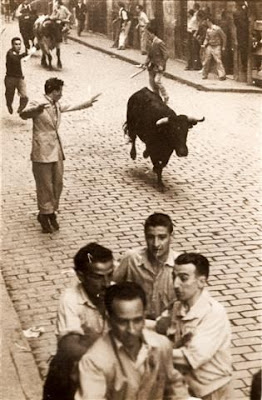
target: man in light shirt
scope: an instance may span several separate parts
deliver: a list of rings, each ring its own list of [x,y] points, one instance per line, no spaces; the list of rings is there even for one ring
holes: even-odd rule
[[[175,261],[179,253],[171,249],[171,243],[173,228],[173,224],[171,219],[168,215],[161,213],[154,213],[147,218],[144,225],[144,231],[146,243],[146,247],[142,247],[130,250],[126,252],[119,264],[116,268],[114,274],[114,279],[116,282],[127,281],[135,282],[141,285],[146,292],[147,300],[147,306],[146,315],[147,319],[154,319],[160,315],[162,311],[166,309],[170,303],[174,301],[174,295],[172,273]]]
[[[136,8],[136,10],[138,14],[138,23],[136,27],[136,29],[139,29],[140,45],[141,54],[143,55],[147,54],[146,49],[147,43],[146,32],[145,30],[146,26],[149,22],[149,20],[146,14],[143,9],[143,6],[141,5],[137,5]]]
[[[205,286],[209,275],[209,262],[203,255],[196,253],[183,253],[176,259],[173,273],[174,289],[177,299],[171,310],[158,319],[156,328],[158,332],[164,333],[163,329],[165,320],[167,329],[166,334],[174,341],[173,356],[174,365],[185,375],[191,394],[199,397],[203,400],[233,400],[234,396],[231,387],[231,379],[232,371],[230,346],[231,342],[231,331],[229,321],[224,307],[211,297]]]
[[[50,17],[52,19],[57,19],[61,20],[64,24],[62,31],[63,39],[64,39],[64,43],[67,43],[67,38],[70,27],[70,19],[72,14],[71,13],[68,9],[67,7],[62,4],[62,0],[56,0],[55,3],[55,5],[52,13]]]
[[[73,105],[60,102],[63,94],[63,81],[56,78],[50,78],[45,83],[45,94],[38,100],[31,101],[28,105],[20,114],[21,119],[33,119],[33,132],[31,158],[33,172],[36,184],[37,200],[39,212],[37,219],[42,228],[42,232],[46,234],[59,230],[59,226],[56,213],[59,207],[59,203],[63,185],[64,159],[65,159],[61,140],[58,131],[61,120],[61,113],[79,110],[91,107],[96,100],[94,97],[87,101]]]
[[[81,357],[86,351],[95,341],[98,337],[107,331],[107,326],[105,315],[104,297],[106,288],[111,284],[114,265],[112,251],[96,243],[89,243],[78,251],[74,258],[75,271],[79,281],[74,286],[67,288],[61,296],[59,302],[57,321],[58,349],[57,353],[51,363],[48,375],[45,383],[43,400],[73,400],[76,387],[78,382],[77,365]]]
[[[88,349],[79,363],[80,381],[80,386],[75,395],[75,400],[188,400],[188,393],[182,377],[178,371],[174,369],[172,362],[172,347],[167,338],[152,331],[144,329],[146,298],[144,291],[139,285],[133,282],[123,282],[106,288],[105,302],[110,329],[108,333],[96,341],[92,347]]]

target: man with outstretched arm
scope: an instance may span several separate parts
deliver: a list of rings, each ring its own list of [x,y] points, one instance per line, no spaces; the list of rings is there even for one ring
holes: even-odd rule
[[[40,100],[31,102],[20,114],[21,119],[33,119],[33,134],[31,158],[33,172],[36,184],[37,199],[39,212],[37,219],[41,225],[43,233],[50,233],[59,229],[56,213],[59,207],[59,202],[63,186],[64,154],[60,137],[58,131],[61,118],[61,113],[79,110],[91,107],[96,100],[96,96],[87,101],[74,105],[63,104],[60,100],[62,96],[64,82],[56,78],[50,78],[45,83],[45,93]]]

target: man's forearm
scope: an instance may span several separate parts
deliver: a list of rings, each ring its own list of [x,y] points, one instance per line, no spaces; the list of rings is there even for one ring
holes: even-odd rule
[[[181,366],[185,366],[189,367],[190,365],[187,360],[183,353],[184,352],[180,349],[173,349],[173,361],[175,365]]]

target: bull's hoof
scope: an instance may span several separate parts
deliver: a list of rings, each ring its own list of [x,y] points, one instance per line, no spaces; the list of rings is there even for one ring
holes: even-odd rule
[[[48,69],[49,71],[53,71],[53,67],[51,66],[49,66]]]
[[[130,153],[131,159],[134,160],[136,159],[136,152],[133,148]]]
[[[57,63],[57,67],[58,69],[62,69],[62,64],[61,63]]]
[[[159,192],[162,192],[162,194],[165,190],[165,186],[162,181],[160,182],[158,182],[158,188]]]

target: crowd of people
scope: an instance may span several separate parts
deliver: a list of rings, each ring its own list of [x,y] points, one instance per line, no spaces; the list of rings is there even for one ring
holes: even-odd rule
[[[57,323],[58,350],[51,363],[45,383],[43,400],[99,400],[103,399],[144,400],[187,400],[192,396],[206,400],[232,400],[232,368],[230,348],[230,325],[224,307],[213,298],[206,287],[210,268],[208,258],[198,253],[180,253],[172,249],[173,222],[166,213],[154,213],[147,218],[144,224],[145,246],[127,251],[116,266],[111,250],[96,243],[90,243],[80,249],[74,257],[74,268],[79,282],[72,287],[66,289],[59,300]]]
[[[212,297],[207,288],[208,279],[211,267],[208,259],[203,255],[193,252],[178,252],[172,248],[173,223],[170,217],[163,213],[154,213],[145,220],[144,226],[145,246],[128,250],[117,264],[111,250],[97,243],[89,243],[78,251],[74,258],[74,269],[79,283],[65,290],[59,301],[57,317],[57,352],[50,364],[43,392],[43,400],[188,400],[190,395],[203,400],[233,400],[234,396],[232,387],[231,330],[225,307]],[[21,38],[14,37],[6,57],[7,72],[5,79],[7,109],[12,115],[15,90],[19,92],[20,102],[17,112],[23,120],[33,119],[33,131],[31,159],[36,188],[39,214],[37,218],[44,234],[59,230],[57,212],[63,187],[64,153],[58,130],[62,113],[91,107],[97,99],[97,95],[79,104],[68,104],[61,101],[64,81],[52,77],[45,82],[44,93],[36,100],[28,100],[21,64],[21,59],[31,54],[29,49],[21,53]],[[225,45],[225,38],[222,29],[213,24],[211,17],[203,14],[196,4],[196,10],[189,12],[188,39],[190,53],[187,69],[203,69],[203,78],[207,78],[211,57],[215,60],[220,80],[225,78],[221,55]],[[146,57],[143,67],[148,69],[150,86],[167,104],[168,95],[162,83],[162,77],[169,56],[164,42],[158,37],[155,23],[148,20],[142,6],[137,6],[141,51]],[[123,4],[119,2],[120,27],[117,45],[120,51],[125,48],[130,27],[129,15]],[[85,5],[79,0],[74,12],[77,20],[78,36],[83,31],[86,11]],[[70,20],[71,12],[58,0],[51,16],[55,18]],[[31,10],[27,0],[23,1],[20,12],[24,15]],[[259,400],[259,390],[252,387],[252,400]],[[205,55],[201,59],[201,49],[204,49]],[[200,17],[204,23],[199,24]]]

